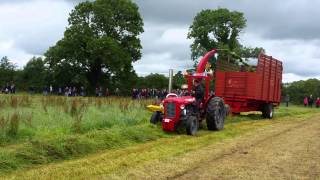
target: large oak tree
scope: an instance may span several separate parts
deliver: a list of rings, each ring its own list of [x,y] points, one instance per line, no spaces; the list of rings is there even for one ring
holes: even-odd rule
[[[45,53],[46,59],[54,79],[64,79],[63,83],[78,84],[87,84],[91,89],[99,85],[128,85],[130,81],[130,77],[137,77],[132,67],[132,63],[140,59],[142,46],[140,41],[139,36],[143,31],[143,21],[138,11],[137,5],[130,0],[97,0],[95,1],[88,1],[78,4],[71,13],[69,19],[69,25],[66,30],[63,38],[59,41]]]
[[[207,52],[215,48],[225,49],[229,51],[221,52],[221,56],[229,56],[230,52],[234,52],[230,55],[234,56],[236,52],[237,56],[240,56],[246,58],[252,57],[256,57],[264,48],[248,48],[243,46],[239,41],[239,36],[246,26],[246,20],[243,13],[236,11],[231,11],[227,9],[222,8],[212,10],[212,9],[203,10],[196,15],[194,19],[193,23],[190,27],[188,38],[194,40],[191,46],[192,58],[194,60],[196,60]]]

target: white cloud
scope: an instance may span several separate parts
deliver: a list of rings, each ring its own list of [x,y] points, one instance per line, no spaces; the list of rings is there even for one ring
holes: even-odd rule
[[[191,40],[187,39],[188,29],[187,27],[182,27],[184,28],[173,28],[165,30],[162,35],[160,39],[156,40],[158,41],[158,43],[166,45],[180,45],[191,44]]]
[[[33,0],[29,1],[0,4],[0,43],[5,44],[9,41],[11,46],[5,50],[0,50],[0,56],[7,56],[20,66],[20,67],[24,65],[28,58],[33,55],[42,55],[49,47],[54,45],[56,41],[63,37],[63,33],[67,23],[68,14],[72,8],[70,4],[64,1],[38,0]]]
[[[188,68],[192,68],[192,63],[190,60],[176,59],[172,54],[167,52],[168,53],[153,53],[145,54],[139,62],[134,63],[134,67],[137,73],[144,76],[149,74],[150,72],[155,73],[166,75],[168,75],[169,68],[174,70],[174,72],[183,71]]]
[[[22,65],[26,64],[28,59],[31,59],[34,55],[26,53],[26,52],[20,49],[18,49],[14,48],[14,43],[11,39],[11,41],[4,41],[0,42],[0,51],[1,49],[0,56],[2,51],[3,52],[7,53],[4,55],[7,56],[13,63],[17,65],[18,65],[21,69]]]
[[[320,80],[320,76],[306,77],[308,76],[301,76],[291,73],[284,73],[283,76],[283,82],[291,82],[299,80],[306,80],[311,78],[315,78]]]
[[[289,40],[291,39],[283,40],[275,40],[265,39],[258,36],[252,33],[247,33],[242,36],[242,43],[252,47],[257,46],[264,47],[268,55],[272,55],[273,57],[277,58],[283,62],[284,73],[290,74],[294,74],[296,76],[290,76],[292,81],[296,77],[296,80],[302,79],[306,77],[320,76],[320,72],[319,69],[320,65],[319,48],[318,49],[319,41],[314,39],[313,41],[307,40]]]

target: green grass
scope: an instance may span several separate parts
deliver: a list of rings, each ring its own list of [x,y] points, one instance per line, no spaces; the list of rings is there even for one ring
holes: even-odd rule
[[[178,135],[174,133],[166,133],[162,131],[160,125],[153,125],[149,124],[149,117],[152,114],[145,109],[146,104],[154,103],[153,100],[133,101],[128,98],[105,98],[101,99],[91,98],[42,97],[38,96],[31,97],[27,96],[0,96],[0,120],[4,118],[0,131],[0,173],[7,173],[16,170],[59,161],[80,157],[89,154],[105,150],[118,149],[138,144],[156,140],[160,138],[176,137]],[[229,138],[237,135],[243,130],[234,128],[239,123],[249,123],[262,120],[260,115],[248,115],[246,116],[229,117],[226,123],[226,129],[233,129],[232,131],[218,134],[216,138],[220,139]],[[277,118],[282,119],[288,119],[283,117],[303,117],[319,111],[295,106],[287,108],[282,107],[277,110]],[[200,131],[199,136],[205,135],[209,131]],[[14,117],[18,114],[18,118]]]
[[[96,152],[100,150],[120,148],[134,144],[154,140],[163,137],[168,137],[169,135],[162,132],[161,128],[153,126],[148,123],[150,114],[145,108],[146,104],[153,103],[153,100],[133,101],[128,98],[110,98],[106,99],[86,98],[48,97],[35,96],[33,97],[25,96],[0,96],[0,119],[2,119],[0,134],[0,172],[7,172],[21,168],[25,168],[37,164],[44,164],[56,161],[68,159],[85,155],[89,153]],[[19,118],[14,118],[16,114]]]

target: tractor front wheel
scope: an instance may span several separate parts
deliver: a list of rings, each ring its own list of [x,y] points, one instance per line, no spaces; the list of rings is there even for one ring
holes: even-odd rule
[[[156,111],[158,112],[153,112],[153,113],[150,119],[150,123],[155,124],[157,124],[160,120],[160,112]]]
[[[207,106],[206,121],[208,130],[216,130],[214,131],[222,130],[224,127],[224,121],[226,116],[226,112],[225,105],[223,99],[218,97],[214,97],[209,101]]]
[[[186,130],[188,135],[192,135],[192,136],[196,135],[197,132],[199,127],[199,122],[195,116],[189,116],[186,121]]]

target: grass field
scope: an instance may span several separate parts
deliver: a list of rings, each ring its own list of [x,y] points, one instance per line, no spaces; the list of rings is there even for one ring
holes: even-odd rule
[[[144,109],[147,104],[154,103],[153,100],[133,101],[128,98],[79,98],[28,96],[1,96],[0,101],[0,172],[2,173],[39,164],[44,164],[59,160],[63,160],[80,156],[101,150],[118,148],[169,136],[168,134],[161,132],[160,128],[152,126],[148,122],[151,114]]]
[[[207,131],[204,124],[197,137],[193,137],[162,132],[160,125],[157,126],[149,124],[150,113],[145,108],[146,104],[155,103],[154,100],[133,101],[128,98],[79,98],[28,96],[0,96],[0,174],[3,175],[11,173],[15,171],[19,172],[33,167],[40,166],[55,162],[58,163],[65,160],[76,159],[101,152],[109,151],[107,159],[129,151],[135,148],[135,144],[146,144],[138,148],[146,149],[156,148],[158,153],[146,155],[143,160],[137,159],[133,156],[128,159],[124,159],[127,166],[152,158],[163,158],[173,154],[178,154],[216,142],[235,137],[264,126],[283,121],[292,121],[310,117],[319,111],[318,110],[294,106],[289,108],[281,107],[277,110],[275,120],[262,120],[260,115],[246,115],[234,117],[229,117],[226,122],[225,130],[220,132],[211,132]],[[107,171],[115,171],[124,164],[113,163]],[[166,144],[171,148],[167,148],[162,152],[160,147]],[[182,142],[177,144],[176,141]]]

